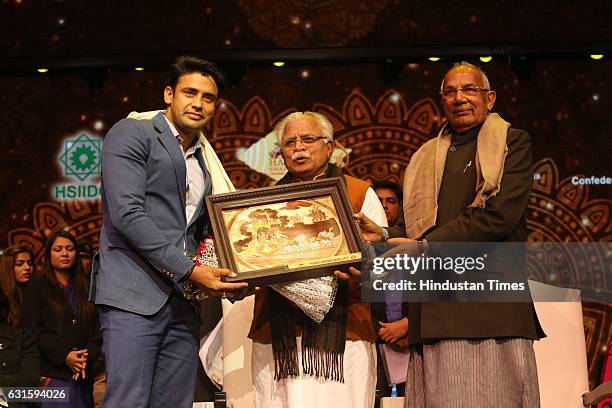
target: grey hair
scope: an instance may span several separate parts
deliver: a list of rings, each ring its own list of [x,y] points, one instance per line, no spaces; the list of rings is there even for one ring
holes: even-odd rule
[[[279,142],[282,142],[283,133],[285,128],[288,123],[294,120],[306,118],[310,118],[315,120],[318,123],[322,130],[322,135],[326,138],[328,142],[333,142],[333,126],[329,120],[323,115],[319,113],[315,112],[307,111],[302,112],[295,112],[290,114],[284,118],[275,126],[274,131],[276,135]]]
[[[473,64],[466,61],[462,61],[454,64],[450,69],[446,71],[440,86],[440,92],[444,91],[444,82],[447,74],[451,71],[458,68],[465,67],[476,71],[480,73],[484,86],[487,90],[491,90],[490,83],[484,71],[478,66]]]

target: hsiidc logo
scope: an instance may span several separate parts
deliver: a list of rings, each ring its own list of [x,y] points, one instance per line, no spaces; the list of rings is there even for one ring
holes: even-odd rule
[[[71,183],[62,183],[54,185],[53,190],[53,197],[57,200],[68,200],[95,199],[100,197],[100,185],[99,180],[100,172],[100,160],[102,139],[98,136],[92,135],[86,132],[81,132],[78,136],[65,138],[58,160],[66,178],[72,178],[77,179]],[[95,183],[90,182],[96,178],[98,178]]]

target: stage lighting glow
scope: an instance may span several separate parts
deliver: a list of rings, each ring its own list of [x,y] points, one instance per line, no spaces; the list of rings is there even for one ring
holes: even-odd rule
[[[281,67],[285,65],[285,62],[281,61],[277,61],[273,62],[273,65],[277,67]]]
[[[47,68],[39,68],[38,67],[37,72],[42,73],[46,73],[50,70]]]
[[[428,60],[432,62],[436,62],[440,60],[440,57],[429,57]]]
[[[604,58],[604,55],[602,54],[591,54],[590,57],[591,59],[596,60],[600,60]]]
[[[478,59],[482,62],[485,63],[489,62],[494,58],[491,56],[482,56]]]
[[[144,71],[144,67],[135,67],[134,70],[137,71]]]

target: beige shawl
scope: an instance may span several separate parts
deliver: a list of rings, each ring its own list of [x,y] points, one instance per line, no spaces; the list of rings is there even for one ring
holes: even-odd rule
[[[213,148],[207,140],[204,134],[200,131],[199,138],[202,148],[202,152],[206,166],[211,176],[212,186],[212,194],[218,194],[236,191],[235,188],[230,180]],[[157,111],[139,112],[131,112],[128,116],[128,118],[139,120],[150,120],[163,110],[155,110]]]
[[[440,131],[437,137],[426,142],[412,157],[404,175],[404,184],[403,191],[404,195],[403,206],[405,217],[407,236],[414,239],[420,238],[425,232],[435,225],[438,208],[438,196],[440,188],[448,150],[451,144],[450,128],[446,124]],[[477,136],[477,145],[475,161],[477,176],[476,196],[470,207],[484,207],[487,199],[496,195],[499,191],[507,150],[507,134],[510,124],[504,120],[496,113],[491,113],[487,117]]]

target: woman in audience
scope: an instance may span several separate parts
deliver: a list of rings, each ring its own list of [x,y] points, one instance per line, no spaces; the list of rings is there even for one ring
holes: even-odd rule
[[[34,339],[31,335],[24,330],[16,328],[10,325],[8,321],[8,317],[10,308],[9,301],[1,291],[0,294],[0,386],[7,387],[30,387],[38,385],[40,373],[40,363],[39,359],[38,348]],[[15,402],[11,402],[10,407],[24,407],[27,405]]]
[[[66,406],[73,407],[92,407],[91,365],[99,356],[101,339],[96,309],[88,300],[88,283],[83,272],[76,241],[72,235],[65,231],[59,231],[50,237],[45,248],[45,257],[41,276],[34,277],[25,292],[22,314],[23,326],[31,329],[37,336],[41,358],[41,372],[45,378],[44,387],[69,387],[70,401]],[[47,406],[44,402],[41,407]]]
[[[34,257],[32,252],[29,248],[21,246],[11,246],[4,252],[0,258],[0,291],[4,294],[8,301],[9,306],[7,314],[7,323],[15,327],[19,324],[21,313],[21,307],[23,296],[23,290],[25,286],[30,280],[34,272]]]

